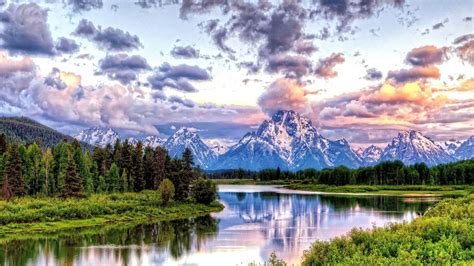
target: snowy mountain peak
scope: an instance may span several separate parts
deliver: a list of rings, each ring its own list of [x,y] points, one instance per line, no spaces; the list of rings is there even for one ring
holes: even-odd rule
[[[365,161],[367,165],[373,165],[377,163],[381,156],[383,150],[379,147],[374,145],[370,145],[365,149],[361,155],[361,156]]]
[[[457,150],[462,144],[462,143],[463,142],[451,139],[446,141],[438,143],[448,154],[453,155],[455,154]]]
[[[464,141],[459,147],[456,151],[454,155],[457,159],[462,160],[471,159],[469,158],[474,158],[474,136],[471,136],[471,137]]]
[[[354,152],[345,140],[339,141],[331,141],[321,136],[313,125],[310,119],[299,114],[293,111],[285,111],[281,110],[276,112],[270,119],[263,122],[256,132],[248,133],[235,145],[229,149],[229,151],[222,155],[214,167],[216,169],[228,169],[243,168],[255,170],[267,168],[274,168],[279,167],[283,169],[288,169],[295,170],[309,168],[318,168],[318,169],[340,165],[346,165],[350,167],[356,167],[360,166],[362,162],[358,155]]]
[[[206,145],[202,140],[194,129],[184,128],[184,127],[176,131],[173,135],[169,137],[163,145],[164,148],[168,150],[169,155],[172,157],[181,157],[185,149],[188,148],[190,149],[193,155],[194,159],[196,165],[200,165],[202,168],[206,169],[217,159],[217,154]]]
[[[148,146],[154,148],[156,148],[158,146],[162,146],[164,144],[165,140],[162,139],[157,136],[152,135],[144,138],[143,141],[144,146]]]
[[[120,138],[118,133],[113,130],[114,129],[108,128],[104,128],[95,127],[87,129],[81,131],[75,138],[80,141],[88,143],[92,145],[94,145],[104,147],[108,144],[109,144],[113,145],[116,141],[116,140]]]
[[[435,165],[452,161],[453,159],[443,148],[435,143],[429,138],[425,136],[420,132],[411,130],[412,131],[406,131],[400,132],[384,150],[381,155],[380,161],[399,160],[405,164],[410,165],[415,163],[424,162],[429,165]]]

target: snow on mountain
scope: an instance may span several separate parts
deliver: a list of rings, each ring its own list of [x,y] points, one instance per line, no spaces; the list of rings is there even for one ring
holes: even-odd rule
[[[365,149],[362,153],[361,156],[365,162],[366,165],[375,165],[379,160],[383,151],[381,148],[374,145],[371,145]]]
[[[109,127],[108,129],[95,127],[94,128],[90,128],[85,130],[82,130],[75,138],[80,141],[88,143],[92,145],[104,147],[108,144],[109,144],[113,145],[118,138],[119,140],[119,134]]]
[[[172,157],[181,157],[185,149],[188,148],[190,149],[193,155],[195,165],[200,165],[203,169],[207,169],[217,158],[217,154],[208,147],[201,139],[197,133],[193,130],[186,128],[181,128],[172,135],[166,141],[163,145],[164,148],[168,150],[169,155]]]
[[[423,162],[430,166],[438,164],[451,162],[453,159],[443,148],[435,143],[430,139],[419,132],[411,130],[413,131],[404,131],[399,133],[383,151],[379,160],[380,161],[388,161],[399,160],[408,165]]]
[[[471,159],[469,158],[474,158],[474,136],[471,136],[471,137],[464,141],[459,147],[456,151],[454,155],[457,159],[462,160]]]
[[[462,142],[457,140],[450,140],[443,142],[439,142],[438,145],[442,147],[449,155],[454,155],[457,149],[461,146]]]
[[[148,136],[143,139],[143,143],[145,147],[148,146],[153,147],[151,148],[155,148],[158,146],[162,146],[165,142],[167,140],[162,139],[157,136],[151,135],[153,136]]]
[[[311,120],[293,111],[278,111],[273,115],[271,119],[263,122],[256,132],[248,133],[235,145],[230,148],[229,151],[222,155],[217,162],[213,165],[212,169],[231,169],[242,168],[256,170],[267,168],[277,168],[295,170],[309,168],[318,168],[318,169],[340,165],[345,165],[349,167],[357,167],[361,165],[362,161],[345,140],[333,141],[327,139],[321,136],[312,124]]]

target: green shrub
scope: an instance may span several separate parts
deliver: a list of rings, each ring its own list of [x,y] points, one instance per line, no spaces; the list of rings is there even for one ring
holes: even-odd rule
[[[161,205],[164,206],[168,206],[169,202],[174,199],[175,189],[173,183],[168,179],[166,178],[160,183],[159,188],[159,193],[161,200]]]
[[[192,183],[191,191],[191,195],[192,197],[196,202],[208,205],[217,199],[217,187],[215,183],[211,180],[200,177]]]

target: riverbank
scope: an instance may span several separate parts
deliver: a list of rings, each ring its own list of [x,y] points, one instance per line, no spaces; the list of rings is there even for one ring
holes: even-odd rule
[[[370,230],[353,229],[350,233],[345,236],[335,238],[329,241],[316,241],[309,250],[305,251],[303,258],[302,265],[436,265],[449,265],[453,264],[470,265],[474,262],[474,252],[473,248],[474,234],[474,196],[473,194],[456,199],[446,199],[438,203],[427,211],[424,216],[418,218],[411,223],[393,224],[385,228],[374,228]]]
[[[79,199],[37,198],[25,197],[8,202],[0,200],[0,243],[28,235],[37,234],[46,234],[65,230],[80,229],[105,225],[157,221],[179,219],[200,216],[222,210],[224,206],[216,201],[210,205],[173,202],[167,207],[162,207],[160,197],[156,191],[145,191],[138,193],[106,194],[95,194],[87,198]]]
[[[451,186],[439,186],[417,185],[388,185],[376,186],[356,185],[334,186],[318,184],[289,183],[283,186],[289,189],[307,191],[334,193],[346,193],[369,194],[397,195],[404,196],[432,196],[455,197],[459,197],[467,195],[474,191],[474,186],[461,185]]]
[[[288,182],[284,180],[277,180],[265,181],[250,179],[211,179],[218,185],[284,185],[288,184]]]

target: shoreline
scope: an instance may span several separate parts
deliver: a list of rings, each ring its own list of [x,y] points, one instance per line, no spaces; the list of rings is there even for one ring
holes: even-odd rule
[[[86,199],[70,199],[65,201],[55,198],[37,198],[19,199],[8,203],[4,201],[0,202],[0,244],[17,239],[27,239],[37,237],[45,237],[52,234],[58,234],[62,232],[91,229],[101,227],[121,226],[129,224],[140,224],[197,217],[221,211],[225,206],[217,200],[209,205],[194,203],[172,202],[168,207],[162,207],[158,205],[153,194],[149,192],[142,193],[128,193],[117,200],[115,195],[93,195]]]
[[[217,181],[218,185],[243,186],[275,186],[297,192],[310,192],[315,194],[328,195],[377,196],[389,196],[412,197],[461,197],[467,195],[472,191],[474,191],[474,186],[462,185],[436,185],[432,186],[424,185],[350,185],[338,186],[315,184],[290,183],[281,180],[266,182],[246,180],[222,180]]]

